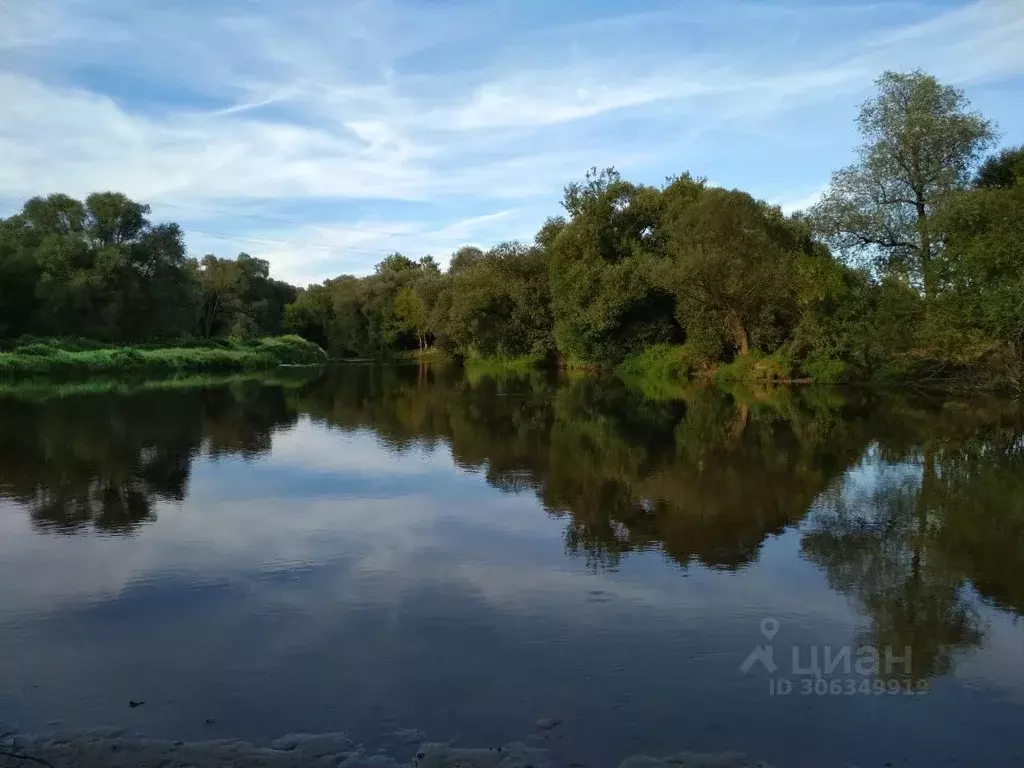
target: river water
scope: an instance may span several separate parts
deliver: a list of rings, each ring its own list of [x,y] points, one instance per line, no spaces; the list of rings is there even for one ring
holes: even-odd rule
[[[0,398],[0,721],[37,731],[115,725],[171,739],[242,738],[263,743],[286,732],[344,731],[370,749],[414,752],[417,728],[430,740],[484,747],[519,740],[546,747],[559,765],[605,766],[631,754],[739,750],[780,766],[1022,765],[1024,755],[1024,410],[1012,401],[817,389],[727,392],[696,388],[671,400],[650,399],[612,379],[547,375],[473,376],[458,369],[351,365],[327,373],[176,385],[9,387]]]

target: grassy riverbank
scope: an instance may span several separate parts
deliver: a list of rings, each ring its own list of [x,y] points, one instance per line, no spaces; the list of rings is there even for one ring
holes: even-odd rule
[[[758,386],[813,382],[808,378],[794,377],[787,361],[780,356],[769,356],[754,352],[728,363],[718,363],[703,357],[686,345],[655,345],[626,358],[614,370],[615,374],[629,385],[653,399],[673,399],[686,396],[696,386],[714,383],[720,386],[739,384]]]
[[[76,374],[122,374],[141,373],[171,374],[202,371],[233,371],[270,369],[285,365],[314,365],[327,363],[326,355],[320,347],[297,336],[284,336],[250,340],[220,340],[193,342],[167,346],[111,346],[77,340],[43,340],[14,346],[0,353],[0,374],[19,377]]]
[[[1018,395],[1024,392],[1024,377],[1018,372],[1012,376],[985,373],[996,369],[967,365],[939,366],[935,360],[924,355],[900,355],[866,375],[834,358],[821,357],[795,362],[784,347],[771,355],[754,350],[727,363],[710,358],[685,345],[655,345],[626,358],[614,368],[615,374],[633,387],[656,399],[670,399],[701,385],[712,384],[726,389],[734,386],[769,387],[784,385],[837,385],[916,388],[950,393],[967,394],[988,392]]]

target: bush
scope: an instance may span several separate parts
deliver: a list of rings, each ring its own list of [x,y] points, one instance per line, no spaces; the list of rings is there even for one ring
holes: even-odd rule
[[[652,346],[626,358],[615,370],[620,377],[627,379],[652,379],[670,383],[679,383],[708,373],[711,368],[711,362],[700,349],[688,343],[683,345],[675,345],[661,344]]]
[[[14,352],[20,355],[45,357],[54,355],[58,351],[56,348],[45,343],[36,342],[23,346],[17,347]]]
[[[840,383],[848,380],[850,373],[850,367],[847,363],[830,353],[822,350],[813,350],[803,362],[801,367],[808,377],[815,383],[829,384]]]
[[[767,356],[757,350],[753,350],[745,356],[738,357],[732,362],[723,366],[717,371],[716,378],[721,382],[744,382],[781,383],[790,381],[792,369],[791,363],[787,355],[781,351]]]

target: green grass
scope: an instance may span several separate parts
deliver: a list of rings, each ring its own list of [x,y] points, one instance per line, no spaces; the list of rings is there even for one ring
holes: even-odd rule
[[[705,359],[688,346],[660,344],[645,349],[624,359],[615,369],[615,374],[629,386],[639,391],[650,400],[685,399],[691,392],[695,382],[706,379],[709,371]]]
[[[201,371],[230,371],[271,369],[283,365],[316,365],[326,363],[326,355],[320,347],[297,336],[284,336],[248,341],[222,340],[212,343],[192,343],[173,346],[157,347],[147,345],[118,347],[83,345],[75,341],[49,340],[35,341],[0,352],[0,376],[47,376],[71,374],[119,374],[144,373],[176,374]]]
[[[716,380],[721,383],[740,382],[766,384],[787,383],[792,381],[792,367],[790,361],[782,354],[766,355],[756,350],[751,350],[747,355],[735,358],[732,362],[719,367],[715,374]]]
[[[761,387],[792,382],[792,365],[784,354],[766,355],[755,350],[727,364],[713,362],[689,345],[673,345],[661,344],[652,346],[626,358],[615,369],[615,374],[628,385],[653,400],[684,399],[701,383],[713,382],[720,386],[743,384]]]

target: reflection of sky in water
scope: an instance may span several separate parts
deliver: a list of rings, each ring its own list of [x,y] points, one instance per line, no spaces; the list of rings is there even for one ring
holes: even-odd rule
[[[613,753],[741,749],[783,766],[864,764],[931,765],[950,756],[992,766],[1009,759],[1006,735],[1016,732],[1024,701],[1022,630],[1007,614],[986,607],[987,645],[959,659],[955,677],[933,681],[928,697],[769,698],[764,673],[739,674],[739,664],[762,639],[758,623],[768,615],[782,622],[775,645],[787,655],[792,644],[847,644],[865,621],[848,599],[830,589],[819,569],[801,556],[798,529],[766,540],[757,563],[733,573],[678,565],[656,552],[630,554],[617,571],[589,572],[583,559],[565,557],[562,520],[547,515],[533,493],[504,494],[487,485],[481,473],[456,469],[447,446],[389,451],[368,431],[340,432],[302,418],[295,427],[274,434],[272,453],[257,459],[202,459],[195,461],[184,504],[157,504],[155,520],[132,537],[38,535],[17,505],[0,502],[0,718],[39,730],[56,718],[73,728],[118,723],[156,735],[186,738],[237,736],[260,740],[289,731],[346,730],[368,742],[396,724],[425,728],[431,738],[490,744],[525,736],[538,717],[564,717],[566,724],[552,734],[556,752],[591,763],[603,748]],[[870,490],[881,459],[871,454],[845,478],[847,485]],[[130,711],[129,698],[148,702]],[[913,476],[913,466],[889,469]]]

